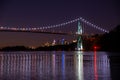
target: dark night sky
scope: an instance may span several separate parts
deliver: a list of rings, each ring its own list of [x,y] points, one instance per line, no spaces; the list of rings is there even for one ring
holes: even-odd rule
[[[96,23],[97,25],[104,26],[103,28],[110,30],[120,24],[120,11],[119,0],[1,0],[0,3],[0,26],[17,27],[32,27],[37,26],[37,27],[45,25],[49,25],[56,24],[64,22],[80,17],[82,17],[88,20],[88,21]],[[55,39],[53,38],[58,38],[58,36],[52,37],[51,36],[51,35],[36,34],[26,33],[10,33],[0,32],[0,46],[10,46],[15,45],[38,46],[42,43],[40,42],[45,42],[47,41]]]

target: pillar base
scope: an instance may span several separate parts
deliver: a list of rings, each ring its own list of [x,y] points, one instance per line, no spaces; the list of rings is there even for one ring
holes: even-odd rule
[[[75,48],[76,51],[83,51],[83,49],[79,48]]]

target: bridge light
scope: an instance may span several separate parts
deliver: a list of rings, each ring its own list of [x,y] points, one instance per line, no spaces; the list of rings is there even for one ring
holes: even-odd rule
[[[64,24],[67,25],[69,23],[67,22]]]
[[[41,27],[38,29],[43,29]]]
[[[78,19],[78,20],[82,20],[82,17],[81,17],[79,18]]]
[[[77,18],[76,20],[75,18],[75,21],[79,21],[80,19],[81,18]]]
[[[62,23],[64,27],[65,24],[66,23]]]
[[[55,25],[49,27],[52,28],[53,27],[54,29]]]
[[[39,30],[39,28],[36,29]]]

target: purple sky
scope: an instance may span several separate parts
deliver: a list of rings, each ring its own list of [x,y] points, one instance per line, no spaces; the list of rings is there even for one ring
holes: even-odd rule
[[[0,0],[0,26],[17,27],[32,27],[37,26],[37,27],[45,25],[51,25],[60,23],[68,21],[75,18],[82,17],[86,19],[91,22],[98,24],[96,25],[104,26],[105,29],[110,30],[120,24],[120,11],[119,0]],[[49,37],[52,35],[46,36],[48,35],[38,34],[20,33],[10,33],[0,32],[0,46],[5,46],[10,45],[8,46],[17,45],[23,45],[32,46],[32,45],[36,46],[36,45],[38,46],[42,43],[40,42],[45,42],[51,40],[51,41],[56,38],[58,38],[58,36],[53,37]]]

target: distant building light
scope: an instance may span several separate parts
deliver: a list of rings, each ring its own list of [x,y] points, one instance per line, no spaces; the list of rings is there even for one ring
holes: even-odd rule
[[[31,46],[28,48],[35,49],[35,47],[33,46]]]
[[[78,40],[73,40],[73,43],[76,43],[77,41]]]
[[[56,40],[53,40],[52,46],[56,45]]]

